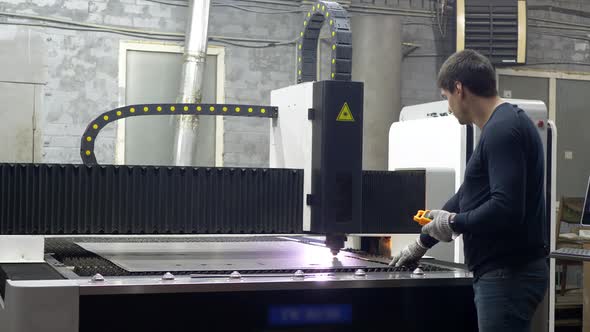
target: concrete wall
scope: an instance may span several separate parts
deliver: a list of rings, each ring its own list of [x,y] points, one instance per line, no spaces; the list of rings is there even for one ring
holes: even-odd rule
[[[547,69],[574,72],[590,72],[590,45],[588,35],[590,31],[541,28],[540,25],[554,25],[556,24],[537,21],[534,19],[544,19],[583,25],[590,26],[590,2],[583,0],[566,1],[560,0],[537,0],[528,2],[529,25],[527,62],[532,63],[547,63],[543,65],[531,66],[537,69]],[[571,36],[565,39],[564,35]]]
[[[529,18],[527,46],[527,68],[556,70],[572,72],[590,72],[590,40],[587,35],[590,31],[553,29],[541,28],[540,25],[551,25],[551,23],[537,21],[534,19],[544,19],[590,26],[590,2],[583,0],[527,0]],[[403,59],[402,68],[402,105],[407,105],[439,99],[439,93],[435,86],[434,79],[442,63],[447,56],[454,51],[454,39],[455,33],[454,22],[449,21],[446,33],[446,37],[442,37],[437,26],[431,24],[433,20],[406,16],[401,38],[405,42],[413,42],[421,46]],[[418,9],[431,9],[434,1],[410,0],[356,0],[352,3],[357,3],[395,8]],[[574,38],[566,38],[562,35],[567,35]]]
[[[141,40],[142,38],[111,33],[70,30],[19,25],[25,23],[39,24],[39,21],[18,19],[0,16],[0,23],[18,23],[0,25],[0,43],[1,47],[0,82],[15,82],[14,74],[40,86],[41,107],[37,109],[37,124],[39,135],[40,157],[35,161],[50,163],[80,163],[79,140],[88,123],[101,113],[118,106],[118,56],[120,40]],[[172,6],[140,0],[82,1],[78,0],[4,0],[0,2],[0,12],[21,13],[81,22],[163,32],[184,33],[186,7]],[[226,103],[269,104],[270,90],[294,83],[295,45],[256,49],[226,45],[226,78],[225,87]],[[284,40],[293,39],[302,17],[301,12],[263,15],[246,12],[235,8],[214,6],[211,10],[209,35]],[[268,121],[253,119],[228,118],[225,122],[225,152],[224,161],[227,166],[265,166],[268,162]],[[99,163],[114,163],[116,123],[102,130],[97,142],[96,153]],[[47,54],[34,62],[38,70],[30,74],[30,59],[36,54]],[[276,6],[277,9],[294,10],[291,6]]]
[[[6,24],[0,26],[0,45],[28,45],[29,49],[24,54],[3,46],[0,56],[0,81],[13,81],[5,75],[7,66],[19,73],[30,71],[32,54],[47,54],[35,63],[41,67],[29,76],[41,87],[36,115],[39,156],[35,161],[50,162],[80,162],[78,149],[80,136],[90,120],[102,112],[117,106],[118,96],[118,46],[121,39],[136,40],[140,38],[105,32],[80,31]],[[173,6],[140,0],[1,0],[0,11],[35,15],[137,29],[184,33],[186,7]],[[242,48],[226,44],[226,101],[230,103],[268,103],[270,90],[294,83],[295,53],[293,45],[262,49]],[[442,62],[454,49],[454,25],[449,21],[445,39],[431,18],[405,16],[402,20],[402,41],[414,43],[421,46],[402,59],[401,104],[406,105],[425,102],[439,99],[439,92],[435,85],[435,77]],[[213,6],[209,32],[213,36],[290,40],[296,37],[301,28],[303,13],[297,12],[266,15],[252,13],[229,7]],[[268,162],[268,126],[263,120],[231,118],[226,119],[224,141],[225,148],[224,161],[226,166],[266,166]],[[529,30],[528,61],[532,63],[559,62],[590,62],[590,48],[587,38],[573,39],[551,35],[534,26],[540,22],[532,22]],[[434,0],[354,0],[353,4],[360,5],[419,10],[431,9]],[[97,156],[100,163],[114,162],[115,125],[102,131],[97,144]],[[590,25],[590,19],[581,15],[537,8],[528,10],[531,17],[546,18]],[[528,6],[554,5],[590,11],[590,2],[528,0]],[[550,64],[533,68],[556,68],[572,71],[588,71],[590,67],[583,65]],[[287,5],[262,4],[267,7],[287,11],[297,11],[299,1],[282,1]],[[0,15],[0,23],[40,23]],[[551,30],[553,34],[580,34],[576,32]],[[255,4],[251,1],[230,1],[234,4]],[[4,59],[15,59],[16,63],[7,64]]]
[[[296,82],[295,61],[296,50],[294,45],[271,48],[252,49],[227,46],[226,53],[226,102],[231,103],[258,104],[270,104],[270,90],[291,85]],[[223,9],[214,7],[211,18],[210,35],[237,36],[249,38],[255,38],[279,40],[293,40],[303,21],[301,13],[286,14],[260,15],[233,9]],[[268,166],[269,132],[269,122],[265,120],[227,117],[225,121],[224,152],[224,166],[248,166],[253,167]]]

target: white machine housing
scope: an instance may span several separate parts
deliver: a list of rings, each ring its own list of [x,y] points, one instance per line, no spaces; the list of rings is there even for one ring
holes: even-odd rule
[[[269,167],[274,168],[295,168],[304,170],[304,195],[311,194],[312,183],[311,179],[312,133],[312,121],[308,119],[308,110],[313,108],[313,82],[307,82],[271,91],[271,105],[278,106],[280,113],[278,118],[272,118],[270,132],[270,144]],[[310,231],[311,225],[311,208],[303,199],[303,231]]]

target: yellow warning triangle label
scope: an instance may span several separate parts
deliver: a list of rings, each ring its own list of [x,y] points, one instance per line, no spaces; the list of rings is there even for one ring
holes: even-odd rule
[[[338,121],[349,122],[353,122],[355,121],[351,111],[347,103],[348,102],[345,102],[340,111],[338,115],[336,120]]]

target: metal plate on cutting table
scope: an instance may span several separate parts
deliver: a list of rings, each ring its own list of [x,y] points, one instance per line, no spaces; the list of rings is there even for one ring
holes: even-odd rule
[[[272,242],[182,242],[160,243],[131,243],[115,242],[109,243],[77,242],[78,245],[110,261],[114,264],[130,272],[202,271],[251,270],[317,269],[338,268],[360,268],[383,267],[387,265],[354,258],[351,254],[342,252],[334,257],[328,248],[320,246],[300,243],[292,241],[276,241]]]

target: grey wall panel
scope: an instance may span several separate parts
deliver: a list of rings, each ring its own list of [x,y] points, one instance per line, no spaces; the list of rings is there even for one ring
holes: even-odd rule
[[[150,52],[142,51],[128,51],[127,55],[126,80],[126,104],[149,103],[175,103],[179,91],[182,62],[182,55],[178,53]],[[174,135],[174,123],[171,116],[159,116],[139,117],[126,120],[125,149],[125,163],[129,165],[172,165],[172,154]],[[204,166],[213,166],[215,162],[215,117],[209,116],[200,116],[197,151],[193,165]],[[216,56],[207,56],[203,94],[203,102],[215,103],[216,99],[216,73],[217,69]]]
[[[33,156],[33,144],[34,140],[33,129],[34,114],[35,86],[30,84],[0,83],[0,162],[32,162]]]
[[[0,81],[7,82],[36,83],[45,83],[46,79],[46,46],[43,39],[43,34],[36,29],[30,28],[19,28],[3,25],[0,29]]]
[[[499,75],[499,95],[504,98],[527,99],[540,100],[544,102],[547,107],[549,106],[549,79],[545,78],[540,78],[517,76]]]
[[[566,80],[557,80],[557,97],[556,124],[558,132],[557,147],[557,198],[564,196],[584,197],[590,169],[590,130],[587,129],[590,122],[590,107],[587,100],[587,96],[590,89],[590,81]]]

